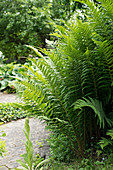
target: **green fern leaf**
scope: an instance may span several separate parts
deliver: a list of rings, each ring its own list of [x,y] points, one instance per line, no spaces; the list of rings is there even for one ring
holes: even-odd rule
[[[102,104],[101,102],[95,99],[93,99],[89,97],[89,99],[84,98],[82,99],[77,100],[74,104],[74,108],[75,110],[80,109],[82,109],[84,107],[88,107],[92,109],[93,109],[94,113],[98,116],[100,123],[100,128],[103,123],[103,127],[104,129],[105,122],[104,122],[106,119],[105,113],[103,109]]]

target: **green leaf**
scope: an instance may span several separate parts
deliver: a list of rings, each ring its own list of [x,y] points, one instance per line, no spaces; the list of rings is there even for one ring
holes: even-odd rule
[[[1,86],[0,89],[1,90],[3,90],[7,87],[8,83],[6,80],[2,80],[4,81],[0,81]]]
[[[23,157],[25,162],[28,164],[29,164],[28,155],[27,153],[23,154],[20,156]]]
[[[28,166],[20,160],[16,160],[19,164],[27,170],[28,170]]]
[[[46,159],[42,161],[35,167],[35,170],[37,170],[37,168],[40,168],[38,167],[43,166],[43,164],[47,163],[51,160],[50,159]]]
[[[111,130],[108,130],[107,135],[108,135],[112,138],[110,139],[113,140],[113,129],[109,129]]]
[[[92,109],[93,109],[94,113],[98,116],[100,123],[100,128],[103,123],[103,128],[105,123],[103,122],[106,120],[106,116],[104,111],[103,108],[102,104],[99,100],[95,99],[92,99],[90,96],[89,99],[84,98],[82,99],[78,99],[74,104],[74,108],[75,110],[80,109],[82,109],[84,107],[88,107]]]
[[[105,149],[103,148],[109,145],[109,144],[112,145],[113,143],[110,139],[102,138],[102,141],[101,139],[99,143],[102,149]]]
[[[34,50],[37,55],[42,58],[43,58],[43,56],[37,49],[32,46],[28,45],[25,45],[28,47]]]
[[[27,117],[25,120],[25,127],[26,133],[29,137],[30,132],[29,119]]]
[[[6,133],[2,133],[2,136],[5,137],[6,135]]]
[[[29,140],[29,137],[27,133],[23,130],[24,133],[27,140]],[[23,142],[25,143],[24,140]]]

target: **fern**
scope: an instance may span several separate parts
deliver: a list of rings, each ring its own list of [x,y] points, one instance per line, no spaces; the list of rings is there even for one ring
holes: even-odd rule
[[[92,135],[99,138],[103,131],[104,127],[112,126],[112,122],[109,118],[109,115],[113,113],[112,105],[113,101],[113,90],[112,86],[113,80],[113,52],[112,33],[113,35],[112,26],[112,11],[110,5],[112,5],[111,1],[106,5],[106,1],[101,0],[102,4],[96,7],[93,3],[88,0],[84,1],[89,8],[87,15],[87,22],[83,22],[78,20],[76,24],[74,23],[65,25],[65,28],[61,26],[57,26],[57,31],[54,35],[60,38],[58,47],[56,47],[56,50],[48,51],[44,49],[41,51],[46,55],[42,55],[36,48],[29,46],[28,47],[35,51],[39,58],[37,62],[35,59],[28,59],[32,62],[32,66],[25,66],[29,73],[21,73],[24,79],[19,82],[22,94],[23,100],[25,101],[26,105],[25,109],[27,109],[31,111],[41,119],[45,120],[49,128],[55,133],[55,131],[66,136],[69,142],[69,147],[73,152],[76,156],[82,157],[87,143],[90,139]]]

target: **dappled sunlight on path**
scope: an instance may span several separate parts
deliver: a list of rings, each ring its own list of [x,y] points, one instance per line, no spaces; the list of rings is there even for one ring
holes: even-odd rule
[[[15,94],[5,94],[0,92],[0,103],[1,103],[5,102],[3,103],[11,102],[11,103],[15,102],[19,102],[19,99],[16,97],[19,97]]]

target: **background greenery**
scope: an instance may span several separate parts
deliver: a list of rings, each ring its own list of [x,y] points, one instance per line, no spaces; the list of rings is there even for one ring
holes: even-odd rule
[[[3,53],[8,59],[8,62],[16,60],[19,61],[21,57],[21,62],[27,57],[28,53],[29,50],[23,45],[28,44],[30,44],[36,46],[41,46],[41,47],[45,45],[45,37],[46,37],[50,36],[48,35],[52,30],[52,28],[50,24],[50,4],[46,2],[48,1],[39,0],[41,1],[33,0],[35,1],[27,0],[29,1],[23,0],[24,1],[19,0],[15,0],[13,1],[9,0],[5,0],[1,2],[0,3],[0,12],[1,10],[0,17],[0,29],[1,27],[0,36],[0,49]]]
[[[34,56],[35,54],[31,52],[28,48],[25,47],[25,43],[31,45],[35,47],[45,47],[46,45],[45,39],[50,39],[49,33],[50,34],[54,29],[54,23],[61,24],[63,23],[59,19],[63,19],[66,21],[70,19],[70,18],[74,13],[74,12],[77,8],[82,9],[84,9],[84,5],[83,5],[79,2],[77,2],[73,0],[57,0],[59,1],[52,0],[54,1],[46,0],[22,0],[4,0],[0,2],[0,51],[2,51],[5,56],[6,59],[7,57],[7,62],[15,61],[23,63],[25,60],[27,56],[30,55]]]

